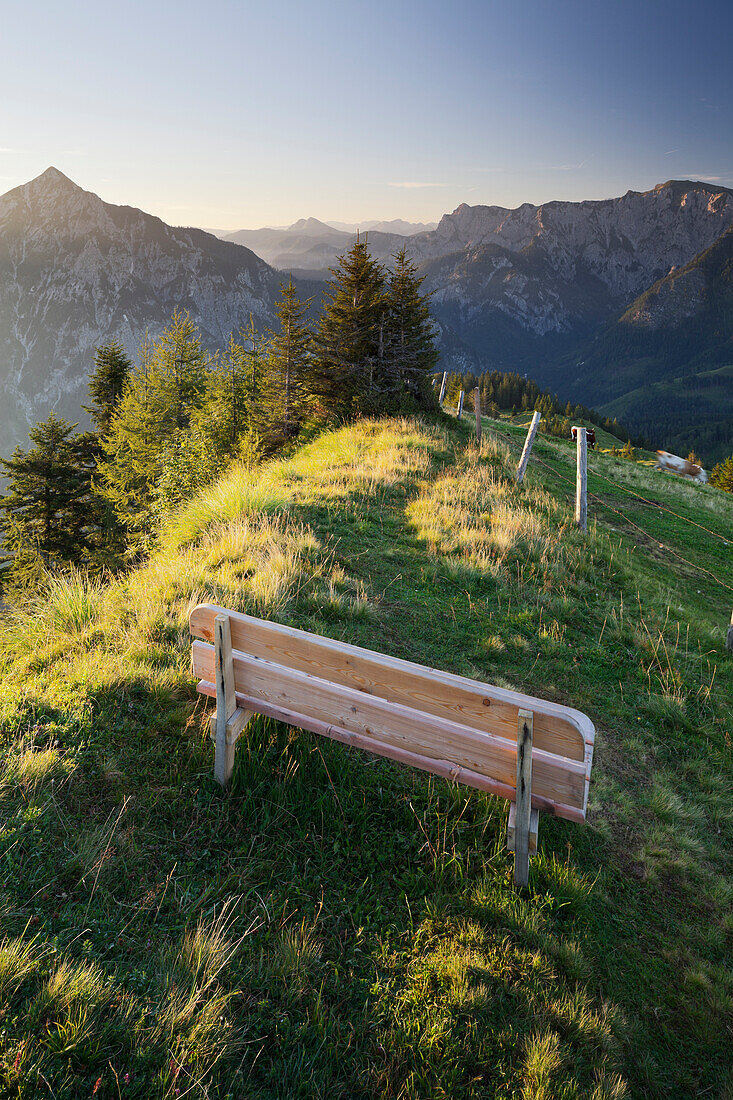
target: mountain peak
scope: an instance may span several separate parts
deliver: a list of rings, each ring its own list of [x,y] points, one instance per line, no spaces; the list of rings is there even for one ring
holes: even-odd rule
[[[44,172],[30,181],[25,186],[35,190],[58,191],[62,190],[69,191],[80,191],[84,190],[58,169],[54,166],[49,166]]]

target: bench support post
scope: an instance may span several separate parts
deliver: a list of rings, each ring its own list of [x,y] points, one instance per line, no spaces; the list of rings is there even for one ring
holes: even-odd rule
[[[533,712],[519,709],[518,716],[516,801],[514,839],[514,881],[517,886],[524,887],[528,886],[531,812],[531,784],[532,762]]]
[[[216,683],[216,712],[211,721],[211,736],[215,743],[215,755],[214,772],[215,778],[223,787],[229,782],[233,770],[236,741],[252,716],[252,712],[237,707],[234,682],[231,634],[229,616],[221,614],[215,617],[214,628],[215,669]]]

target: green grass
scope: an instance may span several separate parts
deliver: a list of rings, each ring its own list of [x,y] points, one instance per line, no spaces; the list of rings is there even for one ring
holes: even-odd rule
[[[733,1022],[730,750],[733,663],[723,649],[731,598],[710,573],[729,584],[733,502],[724,495],[597,452],[590,457],[590,531],[583,537],[572,523],[573,449],[566,442],[540,437],[523,487],[511,478],[524,429],[485,420],[488,436],[478,451],[464,422],[439,430],[409,421],[367,422],[322,436],[288,459],[255,471],[239,467],[171,519],[149,564],[103,587],[73,576],[31,607],[0,618],[0,1095],[12,1097],[269,1097],[583,1098],[731,1096],[730,1029]],[[232,789],[224,795],[214,784],[205,714],[189,670],[188,609],[204,599],[577,706],[597,723],[597,743],[587,825],[542,818],[527,894],[515,891],[504,841],[507,804],[261,719],[252,723],[238,749]]]

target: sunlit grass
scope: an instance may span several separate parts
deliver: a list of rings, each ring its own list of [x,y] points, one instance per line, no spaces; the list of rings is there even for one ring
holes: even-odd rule
[[[237,467],[169,520],[157,551],[140,567],[96,587],[79,575],[55,580],[49,599],[0,617],[1,799],[0,1093],[26,1100],[52,1093],[60,1100],[96,1096],[350,1096],[470,1100],[534,1096],[620,1100],[627,1096],[691,1095],[724,1086],[726,1050],[710,1019],[727,1020],[733,994],[726,968],[733,896],[724,856],[730,838],[730,664],[723,661],[718,615],[689,580],[595,516],[587,536],[575,530],[568,496],[539,465],[516,487],[514,448],[488,433],[478,449],[463,430],[398,421],[364,423],[324,434],[290,458],[258,468]],[[223,795],[212,781],[207,715],[190,673],[189,611],[205,600],[582,707],[598,728],[588,825],[581,827],[543,817],[528,893],[514,891],[504,841],[506,804],[257,718],[240,741],[232,788]]]

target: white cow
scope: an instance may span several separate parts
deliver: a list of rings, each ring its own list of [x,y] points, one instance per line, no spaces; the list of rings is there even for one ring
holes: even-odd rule
[[[657,468],[705,484],[708,480],[707,472],[699,465],[690,461],[662,450],[657,450]]]

